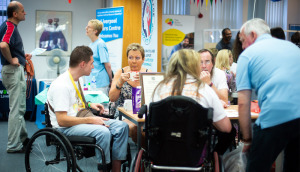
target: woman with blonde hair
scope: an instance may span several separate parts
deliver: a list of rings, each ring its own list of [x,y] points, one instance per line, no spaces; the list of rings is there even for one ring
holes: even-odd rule
[[[232,126],[230,121],[225,112],[220,100],[217,95],[211,87],[200,80],[201,66],[201,59],[199,53],[193,50],[187,49],[183,49],[174,53],[171,58],[169,62],[165,77],[158,85],[154,91],[152,98],[152,102],[158,101],[167,97],[175,95],[180,95],[189,97],[193,99],[206,108],[211,107],[214,109],[213,118],[213,124],[219,132],[224,132],[222,139],[219,139],[219,143],[221,143],[216,146],[216,150],[219,154],[223,154],[229,145],[232,138],[232,134],[226,134],[229,133],[233,133],[233,137],[234,139],[234,134]]]
[[[223,49],[218,52],[216,59],[215,67],[221,69],[219,70],[223,70],[225,73],[227,78],[227,82],[229,89],[229,93],[231,93],[235,91],[236,90],[235,75],[231,70],[230,72],[230,61],[232,61],[233,63],[232,55],[231,51],[227,49]]]

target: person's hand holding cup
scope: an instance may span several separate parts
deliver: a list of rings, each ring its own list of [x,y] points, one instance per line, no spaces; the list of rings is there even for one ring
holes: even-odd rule
[[[130,73],[129,71],[129,80],[132,81],[139,81],[139,72],[135,71],[131,71]]]

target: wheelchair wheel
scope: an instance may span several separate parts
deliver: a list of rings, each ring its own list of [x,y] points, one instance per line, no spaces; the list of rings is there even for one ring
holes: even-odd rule
[[[144,167],[145,169],[144,164],[142,160],[144,151],[144,150],[142,149],[138,152],[135,164],[134,172],[144,172]]]
[[[98,171],[98,167],[99,161],[96,157],[96,155],[92,156],[90,156],[86,155],[87,150],[86,147],[80,146],[76,146],[74,147],[73,148],[75,153],[76,159],[77,168],[79,171],[88,172],[93,172]],[[95,149],[93,146],[92,149]]]
[[[70,155],[66,146],[61,138],[57,135],[51,132],[47,131],[41,131],[34,134],[30,140],[27,146],[25,154],[25,167],[27,172],[46,171],[58,171],[69,172],[72,166],[71,159]]]

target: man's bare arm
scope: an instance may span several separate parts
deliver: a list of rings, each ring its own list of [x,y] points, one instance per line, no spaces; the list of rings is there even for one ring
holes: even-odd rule
[[[109,78],[110,84],[112,80],[112,75],[111,64],[109,63],[104,63],[106,71],[107,71]]]
[[[10,64],[18,66],[20,65],[19,62],[18,58],[12,58],[8,43],[4,42],[1,42],[0,45],[1,52],[4,57]]]

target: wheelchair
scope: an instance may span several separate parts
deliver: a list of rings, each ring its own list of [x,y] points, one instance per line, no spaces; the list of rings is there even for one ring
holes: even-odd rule
[[[59,131],[51,127],[50,117],[47,103],[46,102],[44,111],[45,117],[45,122],[46,128],[40,130],[35,133],[30,139],[26,148],[25,155],[25,167],[27,172],[44,171],[64,171],[62,172],[76,171],[85,172],[102,170],[105,172],[110,171],[111,167],[111,163],[109,164],[104,163],[100,164],[95,154],[96,150],[100,151],[102,162],[106,162],[104,152],[102,148],[96,144],[96,139],[92,137],[82,136],[66,136]],[[131,159],[130,149],[128,146],[127,151],[127,158],[122,164],[123,172],[127,171],[126,170],[126,165],[129,166]]]
[[[158,171],[162,170],[171,171],[219,171],[222,165],[219,157],[217,153],[212,151],[215,143],[214,130],[212,124],[213,112],[213,108],[204,108],[197,102],[189,97],[181,96],[171,96],[157,102],[150,103],[149,110],[149,114],[147,114],[147,106],[143,105],[138,115],[141,119],[145,113],[145,127],[144,127],[146,143],[145,148],[141,148],[132,161],[130,171],[134,172],[151,171]]]

